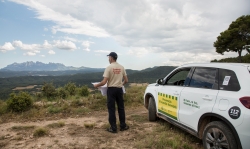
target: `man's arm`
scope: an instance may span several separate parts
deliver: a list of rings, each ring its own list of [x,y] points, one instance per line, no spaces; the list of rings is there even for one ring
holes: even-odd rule
[[[104,77],[102,81],[100,83],[96,84],[94,84],[94,87],[97,88],[106,84],[108,80],[108,78]]]
[[[122,77],[124,78],[123,84],[124,86],[127,82],[128,84],[128,80],[127,76]]]

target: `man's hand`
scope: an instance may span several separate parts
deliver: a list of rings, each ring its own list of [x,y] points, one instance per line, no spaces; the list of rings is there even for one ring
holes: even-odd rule
[[[98,84],[94,84],[94,87],[97,88],[98,88]]]
[[[106,84],[108,80],[108,78],[104,77],[102,81],[100,83],[96,84],[94,84],[94,87],[97,88]]]

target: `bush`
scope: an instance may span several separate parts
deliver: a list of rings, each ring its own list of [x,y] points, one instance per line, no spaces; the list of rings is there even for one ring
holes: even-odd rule
[[[80,96],[88,96],[90,93],[87,86],[84,86],[80,88],[79,91]]]
[[[53,84],[54,83],[45,83],[42,87],[41,92],[42,90],[43,95],[47,97],[48,98],[54,98],[56,95],[56,90]]]
[[[63,88],[58,88],[57,93],[57,94],[60,98],[65,99],[69,96],[69,92]]]
[[[67,90],[68,91],[70,95],[75,95],[76,91],[76,87],[75,83],[70,82],[68,83],[64,86],[65,90]]]
[[[79,107],[84,105],[84,102],[82,100],[78,99],[75,99],[71,101],[71,106],[75,107]]]
[[[7,111],[7,106],[6,102],[5,102],[1,100],[0,101],[0,115],[6,113]]]
[[[24,92],[20,92],[17,96],[15,93],[11,93],[10,96],[10,97],[7,101],[7,109],[12,111],[15,112],[21,112],[29,110],[32,107],[33,103],[33,102],[30,95],[28,93]]]
[[[47,129],[43,128],[38,128],[34,131],[33,136],[36,137],[42,137],[49,134],[49,131]]]

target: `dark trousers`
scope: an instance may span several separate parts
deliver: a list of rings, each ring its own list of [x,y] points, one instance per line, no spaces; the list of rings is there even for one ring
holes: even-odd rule
[[[122,88],[110,87],[108,87],[107,94],[107,104],[109,116],[109,122],[113,130],[117,130],[116,120],[116,116],[115,111],[116,111],[115,106],[115,102],[117,103],[119,118],[120,124],[120,128],[124,128],[126,127],[125,118],[125,112],[124,105],[123,92]]]

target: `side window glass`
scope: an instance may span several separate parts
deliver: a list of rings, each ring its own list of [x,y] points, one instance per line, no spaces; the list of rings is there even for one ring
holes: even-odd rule
[[[187,77],[188,74],[191,68],[187,68],[179,70],[178,70],[173,74],[175,75],[173,75],[169,78],[165,84],[170,85],[183,86]]]
[[[218,89],[217,69],[215,68],[195,68],[192,78],[189,85],[191,87],[203,88],[210,89]]]
[[[219,72],[219,88],[220,90],[235,91],[239,91],[240,89],[241,88],[236,75],[234,71],[225,69],[220,69]]]

